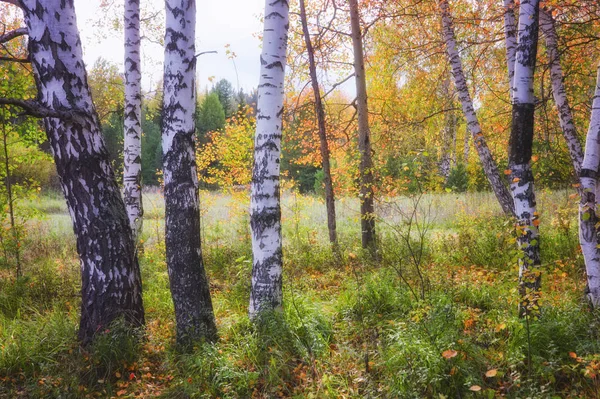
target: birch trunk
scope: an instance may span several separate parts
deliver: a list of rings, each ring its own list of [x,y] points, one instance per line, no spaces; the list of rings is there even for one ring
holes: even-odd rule
[[[22,0],[21,4],[29,34],[29,51],[38,90],[38,101],[53,111],[75,111],[80,117],[71,119],[45,118],[44,123],[74,228],[81,265],[82,285],[82,297],[79,339],[85,344],[91,342],[95,333],[105,328],[118,317],[124,317],[127,322],[135,326],[141,326],[144,322],[144,311],[142,303],[140,272],[124,204],[112,169],[88,86],[74,8],[72,0]]]
[[[251,185],[251,221],[253,262],[251,295],[248,314],[253,318],[263,311],[282,310],[282,251],[280,189],[279,185],[283,106],[284,98],[284,83],[289,22],[289,5],[287,0],[266,0],[260,78],[258,89],[257,114],[253,173]]]
[[[569,150],[570,155],[576,176],[580,176],[581,172],[581,166],[584,156],[579,140],[570,105],[566,95],[565,87],[563,82],[564,77],[560,61],[560,57],[558,49],[558,36],[556,31],[555,22],[552,16],[547,10],[541,9],[539,19],[541,29],[545,36],[546,48],[550,71],[552,86],[553,97],[558,111],[561,128]]]
[[[593,101],[591,119],[586,139],[585,152],[581,168],[580,181],[582,193],[580,204],[580,224],[579,235],[580,243],[585,262],[588,285],[588,298],[594,307],[600,306],[600,254],[597,225],[598,221],[596,191],[598,187],[598,175],[600,160],[600,66],[599,64],[595,93]]]
[[[309,63],[309,70],[315,101],[315,113],[317,117],[318,124],[323,173],[324,173],[325,196],[329,236],[330,243],[335,247],[337,246],[336,215],[335,206],[335,199],[331,175],[330,159],[330,155],[326,132],[326,123],[324,110],[318,81],[314,51],[312,44],[308,27],[305,4],[305,0],[300,0],[300,9],[303,32]]]
[[[484,171],[497,198],[505,214],[509,216],[514,216],[514,207],[512,198],[500,175],[499,171],[483,135],[481,127],[474,109],[473,103],[469,92],[460,57],[458,52],[457,47],[452,20],[447,0],[441,0],[440,5],[444,34],[448,57],[450,62],[455,83],[455,87],[462,105],[463,112],[476,149]]]
[[[124,151],[123,190],[124,200],[135,243],[142,230],[143,212],[141,186],[141,138],[142,134],[141,125],[141,75],[140,68],[141,64],[140,49],[140,5],[139,0],[125,0],[124,24],[125,40],[125,52],[124,67],[125,89],[124,124]]]
[[[506,55],[510,93],[511,102],[512,102],[514,73],[516,55],[517,41],[517,30],[515,16],[515,4],[514,0],[504,0],[504,25],[505,39]]]
[[[375,253],[376,249],[375,214],[374,208],[373,173],[373,168],[371,142],[371,134],[369,124],[368,102],[362,34],[357,0],[349,0],[351,27],[351,33],[353,45],[354,63],[356,90],[356,102],[359,134],[358,141],[360,155],[359,174],[360,195],[361,207],[361,217],[362,247]]]
[[[534,93],[534,78],[537,52],[539,4],[538,0],[521,0],[519,16],[518,42],[517,46],[513,90],[512,126],[509,147],[509,168],[511,172],[511,187],[517,220],[517,228],[518,244],[523,253],[519,261],[519,285],[521,297],[521,315],[525,315],[532,310],[537,310],[537,302],[536,293],[539,289],[541,281],[539,267],[541,263],[540,257],[539,236],[533,175],[530,164],[533,143],[535,102]]]
[[[195,81],[196,62],[195,53],[195,33],[196,11],[195,0],[166,0],[166,22],[163,109],[163,129],[162,136],[166,232],[165,237],[167,264],[177,326],[177,343],[183,346],[188,346],[196,340],[206,340],[211,341],[216,340],[217,332],[207,277],[204,268],[200,242],[200,224],[199,197],[195,153],[195,102],[196,98]]]

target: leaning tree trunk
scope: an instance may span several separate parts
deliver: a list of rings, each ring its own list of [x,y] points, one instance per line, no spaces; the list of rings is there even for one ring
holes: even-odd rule
[[[162,136],[166,232],[165,237],[167,264],[177,326],[177,343],[186,348],[195,341],[202,340],[212,341],[216,339],[217,333],[208,282],[205,272],[200,243],[200,224],[199,193],[196,169],[195,146],[195,128],[194,117],[196,96],[195,79],[196,64],[195,49],[195,33],[196,9],[195,0],[166,0],[166,22]]]
[[[360,155],[359,174],[360,195],[361,207],[361,219],[362,247],[375,253],[376,249],[375,215],[374,206],[374,192],[373,187],[374,183],[372,155],[369,120],[365,65],[364,60],[363,41],[360,23],[359,9],[357,0],[349,0],[351,27],[351,33],[353,45],[354,64],[356,88],[356,102],[358,121],[358,128],[359,132],[358,143]]]
[[[140,272],[124,204],[112,169],[88,86],[82,55],[81,43],[77,27],[73,0],[22,0],[21,4],[29,34],[29,51],[38,89],[38,101],[49,110],[70,113],[74,116],[68,120],[50,117],[44,119],[48,140],[51,146],[61,184],[73,223],[81,265],[82,285],[82,297],[79,339],[85,344],[91,342],[95,333],[104,329],[116,318],[122,317],[134,326],[141,326],[144,322],[144,311],[142,303]]]
[[[580,181],[582,193],[580,204],[580,224],[579,235],[580,243],[585,262],[589,294],[588,297],[592,305],[597,308],[600,304],[600,254],[597,225],[599,221],[597,211],[597,201],[596,196],[598,185],[598,176],[600,160],[600,66],[599,64],[595,93],[593,101],[591,119],[585,145],[585,152],[580,174]]]
[[[264,21],[263,46],[261,57],[261,74],[258,88],[257,119],[254,154],[254,162],[251,186],[251,221],[253,258],[252,283],[249,311],[250,317],[254,318],[261,312],[282,309],[282,264],[283,260],[282,249],[280,191],[279,181],[285,70],[289,20],[289,3],[284,0],[266,0]]]
[[[141,186],[142,171],[141,166],[141,139],[142,135],[141,122],[141,75],[140,68],[141,64],[140,49],[140,5],[139,0],[125,0],[124,26],[125,38],[125,58],[124,62],[125,90],[124,123],[124,157],[123,186],[124,200],[135,243],[141,232],[143,212]]]
[[[514,207],[512,198],[500,175],[498,169],[483,135],[481,127],[474,109],[473,103],[468,90],[467,84],[457,46],[449,6],[447,0],[441,0],[440,5],[444,34],[444,38],[446,45],[448,58],[452,68],[452,72],[455,82],[455,87],[462,105],[463,112],[466,119],[468,128],[473,138],[473,141],[483,167],[485,173],[498,200],[505,214],[510,216],[514,216]]]
[[[550,71],[552,86],[553,97],[558,111],[561,128],[569,150],[570,155],[576,176],[580,176],[583,159],[583,152],[579,140],[571,109],[566,94],[564,83],[564,77],[560,62],[560,57],[558,49],[558,36],[556,31],[555,22],[552,16],[547,10],[541,9],[539,13],[539,19],[540,27],[545,36],[546,48]]]
[[[541,263],[540,257],[539,236],[533,175],[530,164],[532,153],[534,130],[534,112],[535,108],[534,87],[534,78],[537,52],[539,4],[538,0],[521,0],[520,6],[518,38],[513,89],[512,126],[509,147],[509,165],[512,192],[517,220],[517,233],[519,246],[523,253],[519,261],[519,284],[521,299],[520,313],[525,316],[532,310],[537,310],[537,292],[540,287],[541,280],[539,267]]]
[[[300,9],[303,32],[309,63],[309,70],[315,101],[315,112],[318,120],[318,124],[322,165],[324,175],[325,195],[329,236],[330,243],[337,248],[336,214],[335,207],[335,199],[331,174],[330,159],[330,155],[326,132],[326,123],[324,109],[320,92],[317,74],[313,47],[308,29],[306,10],[304,0],[300,0]]]

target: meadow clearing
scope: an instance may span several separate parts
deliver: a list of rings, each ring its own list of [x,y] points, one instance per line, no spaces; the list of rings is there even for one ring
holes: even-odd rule
[[[600,319],[584,301],[585,275],[577,238],[577,199],[568,191],[539,193],[543,263],[542,310],[540,319],[518,319],[517,252],[512,223],[504,218],[493,196],[487,193],[435,194],[379,200],[377,209],[380,250],[376,259],[360,250],[358,200],[343,199],[338,202],[339,255],[334,254],[328,244],[325,208],[320,198],[289,193],[283,195],[284,257],[284,313],[269,316],[264,323],[250,323],[247,313],[250,286],[251,258],[247,192],[221,193],[202,192],[202,245],[221,340],[213,345],[201,344],[190,354],[177,353],[174,344],[174,319],[164,252],[163,199],[157,190],[144,195],[145,217],[140,256],[147,327],[141,344],[119,324],[100,332],[93,346],[83,351],[76,340],[79,314],[79,265],[69,216],[61,194],[47,193],[26,205],[39,210],[39,217],[28,222],[22,249],[24,277],[16,282],[12,268],[0,268],[0,398],[150,398],[254,398],[270,397],[319,398],[465,398],[470,397],[591,398],[600,396]]]

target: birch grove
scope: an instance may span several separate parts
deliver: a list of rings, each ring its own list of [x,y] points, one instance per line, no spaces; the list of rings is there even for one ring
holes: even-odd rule
[[[265,10],[262,53],[260,58],[261,66],[258,90],[257,117],[254,153],[254,162],[251,186],[251,201],[250,210],[253,260],[251,292],[249,310],[250,317],[254,317],[262,312],[282,309],[282,272],[283,264],[280,193],[280,162],[284,97],[284,84],[289,23],[289,4],[287,0],[265,0]]]
[[[196,8],[195,0],[166,0],[166,23],[163,104],[163,119],[162,136],[165,212],[165,241],[167,264],[177,327],[177,342],[183,346],[188,346],[195,341],[204,339],[210,341],[215,340],[217,335],[214,315],[207,277],[205,273],[201,248],[199,196],[195,152],[195,107],[196,97],[195,74],[196,69],[195,36]]]
[[[141,233],[143,219],[142,190],[141,145],[142,134],[141,123],[141,103],[142,99],[141,90],[141,70],[140,5],[139,0],[125,0],[124,20],[125,48],[124,70],[125,86],[124,125],[123,180],[123,190],[124,200],[135,242]]]

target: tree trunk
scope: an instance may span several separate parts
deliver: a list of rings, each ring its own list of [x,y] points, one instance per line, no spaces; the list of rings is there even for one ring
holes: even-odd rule
[[[540,27],[545,36],[546,48],[550,71],[552,86],[553,97],[558,111],[561,128],[567,144],[576,176],[580,176],[581,172],[581,165],[583,161],[583,152],[578,137],[577,130],[574,123],[571,108],[567,99],[565,87],[563,81],[564,77],[560,63],[560,57],[558,49],[558,36],[556,31],[555,22],[548,10],[540,9],[539,19]]]
[[[452,155],[455,150],[456,136],[456,117],[453,110],[449,110],[444,113],[444,124],[441,135],[442,137],[441,141],[439,167],[439,175],[443,177],[445,182],[446,182],[449,176],[452,162]],[[450,86],[451,86],[450,78],[446,78],[441,85],[442,93],[441,93],[445,103],[448,104],[449,108],[452,108],[453,99]]]
[[[517,220],[517,228],[518,244],[524,255],[519,259],[519,283],[521,298],[521,315],[527,315],[531,310],[537,311],[537,302],[536,293],[539,289],[541,281],[539,267],[541,263],[540,257],[539,236],[533,175],[530,165],[534,132],[534,112],[535,108],[534,87],[534,79],[537,49],[539,4],[538,0],[521,0],[519,16],[518,42],[517,46],[513,92],[512,126],[509,147],[509,168],[511,172],[511,187]]]
[[[105,328],[115,319],[121,317],[136,327],[144,324],[140,272],[124,204],[112,169],[88,86],[82,55],[81,43],[77,29],[73,0],[22,0],[21,4],[29,34],[29,44],[30,56],[37,84],[39,102],[51,110],[77,112],[81,117],[68,120],[46,117],[44,122],[62,187],[73,223],[81,264],[82,286],[82,299],[79,338],[84,344],[90,343],[95,333]]]
[[[580,222],[579,235],[580,243],[585,262],[588,286],[588,298],[594,307],[600,306],[600,253],[597,227],[598,222],[596,193],[598,186],[598,175],[600,160],[600,66],[599,64],[595,93],[593,101],[591,119],[586,139],[585,152],[580,174],[580,181],[582,193],[580,204]]]
[[[369,124],[368,104],[362,34],[360,24],[360,18],[357,0],[349,0],[354,60],[354,64],[356,88],[356,102],[359,134],[358,141],[360,155],[359,174],[361,213],[362,247],[375,253],[376,249],[375,215],[374,206],[374,192],[373,187],[374,181],[371,142],[371,134]]]
[[[282,265],[283,261],[281,227],[280,186],[279,187],[283,105],[284,101],[284,83],[289,22],[289,3],[285,0],[266,0],[262,52],[260,59],[261,63],[261,74],[258,88],[257,119],[254,154],[254,162],[251,186],[251,221],[253,258],[252,283],[249,313],[252,318],[265,311],[282,309]]]
[[[457,46],[449,6],[447,0],[441,0],[440,5],[444,34],[444,38],[446,45],[448,58],[451,65],[455,84],[466,120],[468,128],[473,138],[473,141],[483,167],[485,173],[498,200],[505,214],[509,216],[514,216],[514,207],[512,198],[500,175],[498,169],[483,135],[480,124],[476,115],[471,97],[468,90],[467,84]]]
[[[163,109],[163,129],[162,136],[166,230],[165,238],[167,265],[177,325],[177,344],[187,348],[194,342],[200,340],[214,341],[217,337],[217,332],[207,277],[204,268],[200,242],[200,220],[199,197],[195,152],[195,102],[196,98],[195,77],[196,66],[195,49],[195,33],[196,11],[195,0],[166,0],[166,22]]]
[[[514,78],[514,72],[516,55],[517,41],[517,30],[515,18],[515,5],[514,0],[504,0],[504,24],[506,55],[508,75],[510,89],[509,91],[511,100],[512,102],[513,88],[512,86]]]
[[[322,161],[322,166],[324,175],[325,195],[327,214],[329,237],[330,243],[337,248],[336,214],[335,207],[335,199],[331,175],[330,159],[330,155],[326,132],[326,123],[323,103],[321,97],[316,69],[316,65],[313,48],[308,27],[305,4],[305,0],[300,0],[300,9],[303,31],[307,53],[309,61],[309,70],[315,101],[315,113],[317,117],[320,142],[320,149]]]
[[[141,75],[140,68],[141,64],[140,47],[140,7],[139,0],[125,0],[124,26],[125,38],[125,56],[124,65],[125,87],[124,126],[124,153],[123,186],[124,200],[135,243],[142,230],[143,212],[141,186],[141,138],[142,134],[141,125]]]

